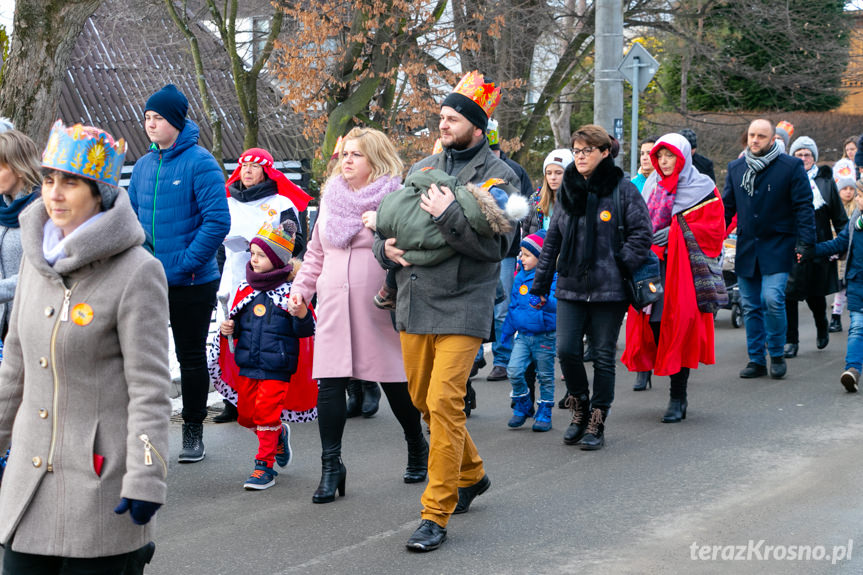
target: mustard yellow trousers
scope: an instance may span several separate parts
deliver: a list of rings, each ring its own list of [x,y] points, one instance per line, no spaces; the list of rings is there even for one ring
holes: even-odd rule
[[[414,405],[420,411],[430,430],[430,448],[428,464],[428,483],[421,499],[423,506],[421,516],[445,527],[458,501],[458,487],[467,487],[480,481],[485,474],[482,460],[466,428],[466,416],[463,410],[466,384],[473,361],[482,342],[480,338],[461,335],[410,334],[401,331],[401,345],[409,391]]]

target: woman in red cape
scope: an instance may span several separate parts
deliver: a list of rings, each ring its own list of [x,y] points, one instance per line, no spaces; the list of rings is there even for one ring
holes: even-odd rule
[[[670,400],[662,422],[673,423],[685,419],[687,406],[687,385],[690,369],[696,369],[699,363],[714,364],[714,322],[712,314],[700,312],[697,307],[693,277],[685,239],[676,217],[681,213],[706,257],[713,258],[719,255],[725,230],[724,209],[721,197],[712,180],[699,172],[692,166],[691,147],[681,134],[671,133],[660,138],[650,152],[655,171],[644,185],[644,192],[654,229],[653,249],[662,262],[664,299],[640,311],[629,308],[626,327],[626,347],[622,360],[630,371],[646,372],[648,383],[651,369],[656,375],[668,375],[671,379]]]

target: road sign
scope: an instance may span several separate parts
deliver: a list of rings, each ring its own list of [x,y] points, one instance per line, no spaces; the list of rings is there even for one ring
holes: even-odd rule
[[[655,58],[639,43],[633,43],[631,47],[619,65],[618,70],[630,84],[637,88],[639,92],[643,91],[646,86],[651,80],[658,69],[659,64]]]

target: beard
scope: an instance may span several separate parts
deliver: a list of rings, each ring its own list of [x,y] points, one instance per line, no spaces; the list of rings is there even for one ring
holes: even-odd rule
[[[455,150],[460,151],[464,151],[470,147],[473,139],[473,128],[464,134],[458,135],[452,134],[452,141],[448,147]]]

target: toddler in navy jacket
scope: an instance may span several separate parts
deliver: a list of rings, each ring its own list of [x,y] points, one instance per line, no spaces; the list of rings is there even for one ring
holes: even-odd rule
[[[235,343],[234,359],[239,369],[239,376],[235,380],[237,395],[238,423],[255,430],[259,441],[254,470],[244,485],[247,490],[264,490],[274,485],[277,472],[273,469],[274,461],[284,468],[290,461],[290,427],[280,421],[291,378],[297,370],[300,346],[299,338],[312,337],[315,326],[313,315],[304,305],[294,317],[287,312],[291,284],[298,262],[291,260],[295,227],[293,222],[288,221],[274,228],[267,223],[250,242],[251,257],[246,269],[246,281],[239,285],[228,318],[220,327],[221,335],[234,337]]]
[[[534,415],[534,409],[525,378],[525,371],[533,361],[536,365],[536,378],[540,388],[540,396],[535,414],[534,432],[551,430],[551,416],[554,399],[554,365],[556,353],[556,302],[555,293],[557,274],[553,279],[549,297],[544,301],[538,296],[528,294],[533,283],[535,270],[545,237],[545,230],[540,230],[535,234],[527,235],[521,243],[520,265],[513,284],[508,311],[502,330],[501,343],[509,342],[517,331],[507,371],[512,387],[513,415],[508,424],[512,428],[521,427],[529,416]]]

